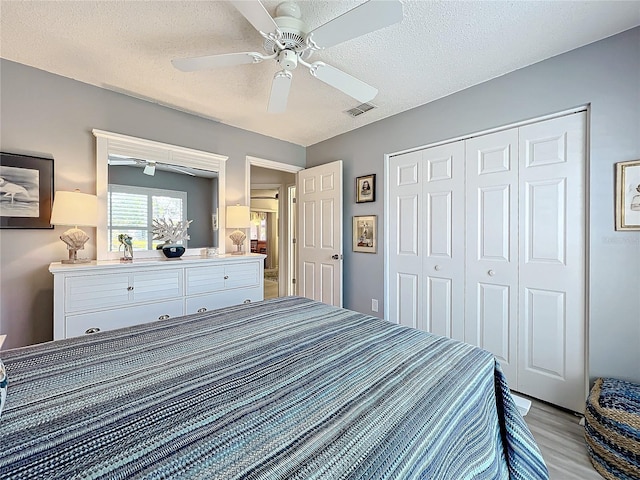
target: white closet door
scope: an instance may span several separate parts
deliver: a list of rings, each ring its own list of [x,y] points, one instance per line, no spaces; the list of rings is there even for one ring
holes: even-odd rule
[[[585,182],[586,114],[583,112],[526,126],[520,129],[520,239],[519,308],[520,328],[518,383],[518,391],[576,411],[583,411],[586,395],[585,366]]]
[[[464,140],[424,150],[422,160],[424,166],[422,183],[423,187],[423,210],[424,226],[422,231],[423,243],[423,288],[420,296],[425,300],[424,310],[425,330],[436,334],[464,341],[464,266],[465,244],[464,219],[465,199],[464,171],[465,151]]]
[[[518,248],[518,129],[508,130],[469,139],[466,143],[466,239],[466,290],[465,341],[487,350],[497,357],[512,389],[517,383],[517,352]]]
[[[422,151],[417,151],[390,158],[389,179],[389,204],[388,213],[389,243],[389,278],[388,282],[389,296],[389,321],[410,327],[424,329],[423,317],[423,308],[421,296],[422,277],[421,216],[422,187],[421,182],[423,165],[422,160]]]

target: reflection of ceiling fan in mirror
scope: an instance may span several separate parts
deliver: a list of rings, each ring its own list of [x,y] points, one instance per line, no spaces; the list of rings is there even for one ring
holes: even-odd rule
[[[147,175],[154,176],[157,168],[161,170],[171,170],[191,176],[196,176],[195,174],[185,169],[173,165],[160,163],[155,161],[146,160],[127,157],[118,157],[116,158],[110,157],[109,161],[109,165],[120,166],[133,166],[144,167],[143,173]]]
[[[259,0],[230,0],[236,9],[252,24],[265,39],[263,45],[266,54],[255,52],[230,53],[172,60],[174,67],[186,72],[246,64],[259,63],[265,60],[275,60],[282,69],[276,73],[273,79],[268,108],[269,113],[279,113],[285,111],[294,69],[300,64],[306,67],[313,76],[363,103],[371,101],[378,93],[377,89],[338,69],[320,61],[311,63],[307,62],[312,53],[391,25],[402,20],[403,16],[402,5],[399,0],[370,0],[354,8],[309,32],[308,27],[302,19],[298,5],[292,2],[281,3],[276,10],[276,17],[273,19]]]

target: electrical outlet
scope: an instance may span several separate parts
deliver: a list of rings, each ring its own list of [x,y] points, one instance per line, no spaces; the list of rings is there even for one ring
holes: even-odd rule
[[[371,304],[371,308],[373,312],[378,312],[378,300],[376,299],[372,299]]]

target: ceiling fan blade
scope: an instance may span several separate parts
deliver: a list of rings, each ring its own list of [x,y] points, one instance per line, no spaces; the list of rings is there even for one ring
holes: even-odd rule
[[[329,85],[341,91],[359,101],[363,103],[371,101],[378,93],[377,89],[350,75],[336,68],[321,62],[314,62],[310,67],[310,73],[317,78]]]
[[[402,3],[398,0],[370,0],[318,27],[306,36],[313,48],[321,49],[330,47],[343,42],[391,25],[403,20],[403,10]]]
[[[253,25],[255,29],[266,34],[274,32],[279,28],[271,16],[259,0],[231,0],[230,3]]]
[[[286,109],[292,78],[293,76],[290,71],[283,70],[278,72],[274,75],[270,97],[267,111],[270,113],[283,113]]]
[[[173,66],[179,70],[187,72],[210,69],[220,67],[226,67],[245,64],[258,63],[268,57],[256,52],[243,52],[239,53],[235,53],[215,55],[187,58],[172,59]]]

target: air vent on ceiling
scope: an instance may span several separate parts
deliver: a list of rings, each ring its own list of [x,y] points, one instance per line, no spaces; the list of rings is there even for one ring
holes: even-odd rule
[[[345,112],[345,113],[352,117],[356,117],[365,113],[373,109],[377,108],[376,106],[370,103],[364,103],[358,106],[346,111]]]

